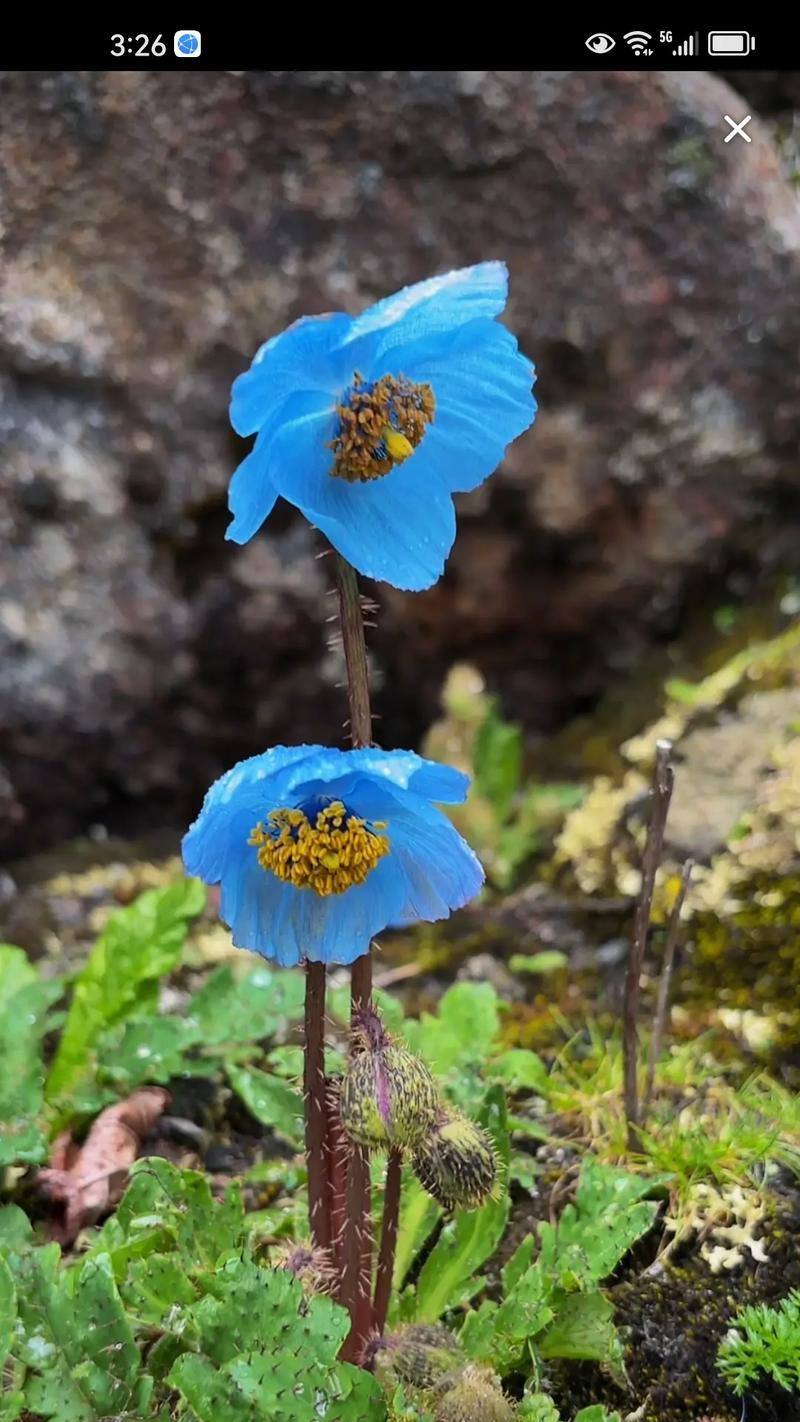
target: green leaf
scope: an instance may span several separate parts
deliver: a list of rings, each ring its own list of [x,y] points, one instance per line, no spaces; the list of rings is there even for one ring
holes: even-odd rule
[[[509,1200],[505,1183],[509,1152],[505,1099],[502,1088],[495,1086],[488,1089],[479,1119],[494,1141],[499,1157],[502,1192],[475,1211],[461,1211],[446,1223],[420,1274],[416,1287],[416,1321],[422,1323],[433,1323],[447,1311],[468,1301],[483,1283],[477,1276],[480,1268],[494,1252],[503,1234],[509,1211]]]
[[[102,1036],[98,1044],[99,1069],[104,1078],[113,1083],[120,1093],[127,1093],[146,1082],[164,1083],[186,1071],[185,1053],[197,1040],[196,1030],[184,1018],[172,1016],[149,1017],[141,1019],[130,1020],[120,1027]]]
[[[531,1266],[535,1241],[533,1235],[526,1235],[502,1270],[503,1291],[506,1296],[512,1292]]]
[[[556,1226],[543,1222],[539,1227],[541,1243],[540,1265],[553,1277],[587,1286],[597,1283],[609,1276],[635,1242],[650,1230],[658,1210],[657,1203],[640,1200],[640,1196],[653,1187],[653,1182],[601,1164],[587,1156],[582,1165],[575,1203],[565,1207]]]
[[[422,1186],[409,1168],[404,1169],[394,1271],[394,1284],[396,1292],[400,1290],[417,1256],[431,1235],[443,1213],[441,1208]]]
[[[0,948],[0,1168],[16,1163],[33,1164],[44,1162],[47,1155],[47,1141],[39,1123],[43,1105],[44,1070],[41,1052],[41,1040],[49,1028],[48,1008],[63,994],[60,983],[39,980],[35,969],[20,949],[5,945]]]
[[[465,982],[453,985],[441,998],[436,1017],[424,1012],[419,1021],[407,1021],[404,1030],[411,1049],[421,1055],[434,1072],[440,1075],[447,1075],[470,1063],[482,1064],[487,1056],[499,1029],[498,994],[490,984]]]
[[[0,1369],[4,1364],[11,1350],[17,1315],[16,1292],[14,1280],[11,1270],[5,1261],[0,1255]]]
[[[361,1370],[337,1363],[337,1354],[350,1326],[346,1312],[327,1298],[316,1297],[306,1301],[298,1281],[285,1271],[261,1268],[248,1258],[231,1259],[217,1274],[206,1297],[188,1311],[198,1332],[202,1353],[179,1356],[169,1375],[168,1383],[177,1389],[201,1422],[257,1422],[268,1417],[271,1422],[377,1422],[385,1415],[376,1382]]]
[[[561,1422],[561,1416],[550,1395],[538,1392],[527,1394],[520,1402],[517,1414],[517,1422]]]
[[[13,999],[20,990],[39,980],[37,972],[24,950],[10,945],[0,944],[0,1015],[4,1014]]]
[[[155,1011],[159,979],[174,968],[178,961],[190,920],[203,910],[206,892],[198,879],[182,879],[169,886],[144,893],[130,905],[112,914],[76,982],[64,1031],[45,1087],[48,1101],[60,1101],[93,1069],[96,1045],[102,1033],[133,1016]]]
[[[608,1413],[602,1404],[595,1404],[580,1410],[575,1417],[574,1422],[622,1422],[621,1416],[619,1412]]]
[[[514,1048],[506,1051],[500,1056],[486,1063],[486,1073],[493,1079],[502,1081],[510,1091],[533,1091],[545,1096],[551,1084],[547,1067],[535,1052],[522,1048]]]
[[[123,1288],[123,1295],[127,1306],[138,1322],[160,1327],[172,1313],[171,1326],[175,1327],[174,1310],[196,1303],[197,1295],[179,1252],[167,1254],[152,1253],[147,1257],[132,1261]]]
[[[558,950],[547,950],[530,955],[516,954],[511,956],[509,963],[510,971],[517,973],[548,974],[562,969],[567,966],[569,960],[566,954]]]
[[[274,971],[265,962],[246,975],[235,975],[229,965],[223,965],[215,972],[191,999],[186,1010],[186,1020],[206,1050],[271,1038],[284,1031],[289,1024],[302,1018],[305,987],[303,974],[280,969]]]
[[[25,1212],[18,1206],[13,1203],[0,1207],[0,1250],[11,1253],[18,1254],[23,1252],[32,1245],[33,1238],[33,1228]]]
[[[150,1379],[141,1374],[139,1354],[115,1284],[108,1256],[97,1255],[70,1271],[61,1267],[59,1248],[53,1244],[23,1258],[16,1281],[20,1324],[14,1342],[14,1350],[28,1369],[24,1394],[28,1410],[44,1418],[56,1418],[61,1422],[97,1422],[97,1418],[145,1410],[151,1389]]]
[[[187,1274],[216,1267],[220,1259],[241,1246],[244,1236],[244,1213],[238,1184],[231,1185],[221,1201],[213,1198],[207,1177],[200,1172],[179,1169],[164,1159],[144,1157],[133,1165],[129,1185],[116,1211],[98,1233],[96,1247],[110,1254],[115,1265],[125,1269],[134,1257],[144,1258],[176,1248]]]
[[[302,1095],[299,1089],[281,1078],[254,1068],[245,1068],[229,1064],[227,1071],[230,1084],[256,1119],[283,1136],[293,1144],[298,1145],[302,1142]]]
[[[522,770],[522,733],[519,725],[503,721],[493,703],[488,714],[478,730],[474,743],[473,758],[476,792],[490,801],[500,823],[508,818],[513,799],[520,785]]]
[[[537,1348],[542,1358],[586,1359],[602,1362],[616,1361],[619,1353],[619,1341],[613,1322],[613,1307],[599,1290],[586,1293],[578,1293],[567,1296],[560,1305],[554,1322],[537,1341]]]

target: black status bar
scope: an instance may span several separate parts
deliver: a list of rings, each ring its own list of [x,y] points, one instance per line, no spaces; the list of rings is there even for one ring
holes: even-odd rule
[[[599,22],[596,30],[571,19],[560,24],[548,17],[546,29],[533,28],[534,44],[513,39],[511,20],[497,24],[498,38],[481,39],[481,54],[470,54],[467,33],[436,37],[433,27],[426,31],[413,23],[394,28],[388,57],[384,40],[369,45],[391,60],[392,67],[416,71],[467,69],[478,61],[496,68],[515,68],[522,49],[533,49],[536,70],[580,69],[585,70],[800,70],[800,46],[778,22],[741,28],[713,29],[705,25],[648,20],[644,25]],[[352,72],[362,34],[365,49],[372,27],[343,26],[332,13],[328,21],[310,18],[302,37],[250,19],[197,25],[196,30],[179,30],[162,19],[154,24],[99,25],[73,15],[67,22],[15,17],[14,29],[6,27],[0,54],[0,71],[80,70],[226,70],[285,71],[300,61],[309,73],[315,60],[326,67],[337,57],[350,61],[345,72]]]

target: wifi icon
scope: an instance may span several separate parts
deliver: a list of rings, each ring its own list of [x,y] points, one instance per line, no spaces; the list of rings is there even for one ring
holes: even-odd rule
[[[631,49],[637,56],[648,55],[652,54],[649,44],[652,39],[652,35],[642,31],[631,31],[624,35],[625,40]]]

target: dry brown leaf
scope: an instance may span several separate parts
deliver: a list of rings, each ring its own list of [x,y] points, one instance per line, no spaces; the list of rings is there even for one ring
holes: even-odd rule
[[[58,1137],[52,1147],[50,1166],[39,1171],[38,1182],[43,1194],[60,1207],[48,1224],[48,1237],[64,1245],[70,1245],[84,1226],[94,1223],[112,1210],[122,1196],[130,1167],[138,1156],[142,1143],[171,1100],[169,1093],[160,1087],[143,1087],[133,1092],[128,1099],[104,1110],[95,1120],[82,1147],[77,1146],[68,1131]]]

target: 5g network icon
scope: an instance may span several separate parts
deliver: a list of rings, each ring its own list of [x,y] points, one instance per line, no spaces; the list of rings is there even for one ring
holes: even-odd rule
[[[186,58],[198,58],[201,53],[201,35],[199,31],[191,30],[179,30],[174,33],[174,53],[177,57]]]

